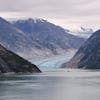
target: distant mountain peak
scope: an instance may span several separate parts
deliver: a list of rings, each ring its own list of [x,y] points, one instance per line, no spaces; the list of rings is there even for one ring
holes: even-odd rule
[[[72,35],[67,32],[64,31],[66,30],[61,27],[47,21],[43,19],[33,19],[31,18],[18,20],[11,22],[11,23],[1,18],[0,23],[0,41],[3,45],[4,46],[8,49],[18,53],[19,54],[23,57],[27,58],[31,58],[35,56],[35,57],[40,56],[46,57],[49,56],[63,54],[70,50],[68,49],[74,50],[78,49],[85,40],[85,39]]]
[[[80,28],[83,32],[90,33],[94,32],[92,28],[88,28],[80,27]]]
[[[65,29],[64,29],[61,27],[47,21],[48,20],[40,19],[35,19],[29,18],[25,20],[18,20],[13,23],[15,27],[16,27],[21,30],[26,34],[27,34],[27,38],[28,37],[33,40],[31,41],[37,44],[39,44],[35,46],[42,49],[46,49],[48,51],[46,52],[51,52],[53,54],[60,54],[62,52],[67,52],[68,49],[77,49],[77,46],[78,48],[81,44],[82,43],[86,40],[85,39],[69,34],[67,30],[65,33]]]
[[[25,19],[20,19],[16,21],[20,22],[24,22],[22,23],[27,22],[32,23],[43,22],[47,22],[47,20],[40,18],[29,18]],[[15,21],[14,20],[14,22],[15,22]]]
[[[86,39],[90,37],[94,32],[93,29],[89,28],[80,27],[80,29],[73,31],[69,31],[70,34],[74,34],[75,35]]]

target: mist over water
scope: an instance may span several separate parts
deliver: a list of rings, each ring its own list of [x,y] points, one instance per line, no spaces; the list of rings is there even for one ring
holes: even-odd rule
[[[0,76],[0,100],[100,100],[100,73],[99,71],[83,70],[62,69],[53,69],[49,71],[46,71],[46,69],[43,73],[30,75],[14,75]]]

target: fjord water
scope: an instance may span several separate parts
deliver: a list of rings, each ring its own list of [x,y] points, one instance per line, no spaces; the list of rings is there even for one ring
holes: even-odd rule
[[[43,71],[43,73],[27,75],[12,75],[0,76],[0,100],[100,100],[100,72],[98,71],[83,70],[61,69],[53,69],[51,70]]]

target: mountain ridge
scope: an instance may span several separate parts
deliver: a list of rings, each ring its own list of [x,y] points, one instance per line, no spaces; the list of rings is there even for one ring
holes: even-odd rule
[[[13,72],[17,73],[20,72],[25,73],[29,72],[32,73],[41,72],[39,68],[35,65],[30,63],[30,62],[26,60],[14,53],[10,51],[5,48],[0,44],[0,73],[4,73]]]
[[[83,39],[65,32],[65,28],[64,30],[62,27],[55,25],[51,23],[46,20],[40,19],[34,19],[36,20],[29,18],[31,19],[25,20],[20,20],[13,22],[9,22],[2,18],[0,18],[0,43],[9,50],[15,52],[21,56],[27,59],[29,59],[39,57],[46,57],[63,54],[67,52],[69,52],[69,50],[74,50],[78,49],[85,40]]]
[[[24,20],[19,20],[12,22],[15,26],[16,27],[22,31],[28,36],[33,39],[33,41],[39,44],[40,45],[38,45],[40,49],[43,49],[44,48],[51,51],[54,55],[58,54],[62,52],[64,52],[64,53],[69,49],[75,49],[79,48],[81,44],[85,41],[84,39],[70,34],[65,32],[65,28],[64,30],[62,27],[55,25],[51,23],[46,20],[40,19],[35,19],[35,20],[31,18]]]
[[[100,50],[99,52],[100,48],[100,28],[98,31],[94,32],[94,34],[83,44],[72,59],[68,62],[64,64],[63,63],[63,67],[76,68],[92,69],[100,69]]]

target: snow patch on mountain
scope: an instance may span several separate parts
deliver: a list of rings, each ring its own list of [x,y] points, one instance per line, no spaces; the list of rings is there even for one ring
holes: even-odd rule
[[[93,33],[94,32],[93,29],[89,28],[80,27],[80,29],[71,31],[72,30],[67,31],[69,30],[66,31],[70,34],[72,34],[76,36],[81,37],[86,39],[90,37]]]

